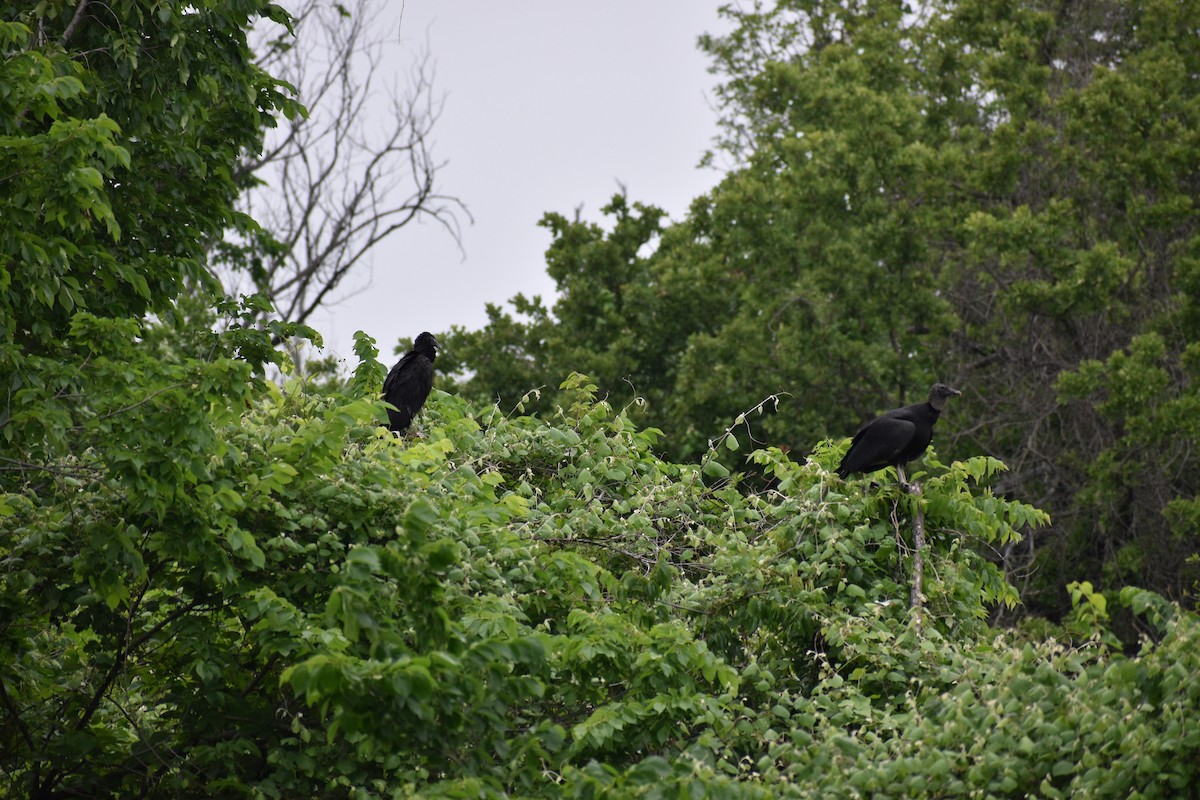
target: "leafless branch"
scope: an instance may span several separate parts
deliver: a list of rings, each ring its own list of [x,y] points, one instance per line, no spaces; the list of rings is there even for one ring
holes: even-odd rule
[[[281,318],[305,323],[317,309],[334,301],[346,278],[362,268],[378,244],[415,220],[433,220],[460,244],[462,220],[471,218],[463,202],[441,190],[437,178],[444,164],[433,156],[431,134],[442,112],[443,100],[434,93],[434,67],[427,48],[417,53],[403,90],[397,81],[387,83],[385,54],[399,43],[388,42],[386,26],[377,25],[387,8],[385,0],[354,0],[345,16],[338,6],[305,0],[295,15],[296,39],[262,40],[260,65],[295,86],[310,114],[290,120],[268,141],[262,153],[243,162],[239,177],[260,185],[247,193],[244,208],[280,246],[263,254],[262,271],[253,275],[253,290],[267,294]],[[228,289],[246,281],[248,264],[227,264],[224,270]]]
[[[82,20],[85,11],[89,4],[90,0],[80,0],[72,18],[59,40],[60,45],[65,46],[72,37],[75,31]]]
[[[92,463],[81,463],[73,465],[55,464],[41,464],[23,461],[6,457],[0,457],[0,471],[35,472],[43,472],[53,475],[69,477],[91,477],[100,474],[99,466]]]

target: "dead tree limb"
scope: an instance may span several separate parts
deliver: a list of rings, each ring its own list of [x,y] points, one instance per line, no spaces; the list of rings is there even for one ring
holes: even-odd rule
[[[431,136],[442,110],[442,99],[434,92],[434,69],[427,47],[411,55],[412,65],[404,88],[388,73],[389,59],[401,46],[394,29],[380,23],[388,11],[387,0],[359,0],[338,4],[304,0],[294,14],[295,37],[286,35],[258,42],[259,63],[267,72],[293,85],[309,114],[285,121],[268,137],[261,154],[248,156],[237,174],[246,187],[241,210],[260,225],[233,234],[217,255],[227,292],[237,293],[259,292],[270,300],[278,316],[290,322],[307,322],[318,309],[345,298],[348,276],[361,272],[378,244],[413,221],[437,222],[456,242],[460,240],[462,220],[471,218],[463,202],[441,190],[438,179],[443,164],[433,156]],[[404,271],[404,263],[389,263],[388,270]]]

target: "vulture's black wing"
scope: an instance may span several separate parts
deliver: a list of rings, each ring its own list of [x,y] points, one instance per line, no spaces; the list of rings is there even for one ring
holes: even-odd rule
[[[421,353],[410,351],[403,356],[391,370],[384,381],[383,392],[383,399],[395,407],[395,411],[388,409],[389,427],[394,432],[404,432],[410,425],[413,419],[420,411],[432,388],[433,368],[431,360]]]
[[[895,464],[901,454],[917,435],[918,426],[914,421],[893,415],[894,411],[866,423],[856,434],[837,471],[843,479],[853,473],[875,471]]]

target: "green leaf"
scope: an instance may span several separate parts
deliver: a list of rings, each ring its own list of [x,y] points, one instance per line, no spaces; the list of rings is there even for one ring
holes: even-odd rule
[[[403,524],[406,531],[418,538],[422,538],[427,532],[438,520],[438,514],[432,505],[423,500],[417,500],[410,504],[405,512]]]
[[[729,470],[719,462],[715,460],[707,460],[703,466],[703,473],[711,477],[718,478],[728,478],[730,474]]]

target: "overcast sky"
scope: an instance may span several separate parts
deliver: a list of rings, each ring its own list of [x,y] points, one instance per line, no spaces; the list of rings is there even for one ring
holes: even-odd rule
[[[352,334],[360,328],[377,339],[383,361],[390,361],[397,338],[461,325],[473,330],[485,324],[485,302],[503,303],[518,292],[550,298],[554,288],[545,273],[544,253],[551,237],[537,222],[547,210],[570,215],[581,205],[585,220],[600,221],[599,208],[624,184],[631,200],[655,204],[679,220],[691,200],[715,185],[719,174],[696,166],[717,133],[709,61],[695,46],[699,34],[720,30],[717,7],[728,0],[511,0],[409,0],[392,3],[397,19],[379,21],[396,29],[388,67],[403,79],[415,55],[427,44],[436,67],[435,89],[446,101],[433,135],[435,156],[446,164],[439,173],[440,190],[464,201],[475,222],[463,222],[462,251],[437,223],[406,226],[377,248],[371,264],[341,291],[342,299],[311,321],[325,336],[326,350],[352,359]]]

